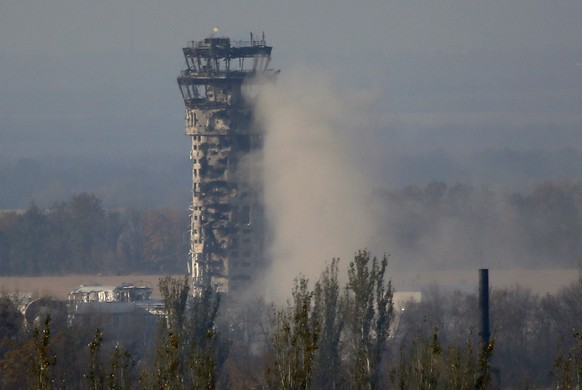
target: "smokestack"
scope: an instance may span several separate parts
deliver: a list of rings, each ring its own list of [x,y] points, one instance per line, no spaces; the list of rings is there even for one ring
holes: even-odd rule
[[[489,344],[490,338],[489,315],[489,284],[488,269],[479,269],[479,303],[481,323],[481,329],[480,334],[482,342],[483,347],[486,348]]]

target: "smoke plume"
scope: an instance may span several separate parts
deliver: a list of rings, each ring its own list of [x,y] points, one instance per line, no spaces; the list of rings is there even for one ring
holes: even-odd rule
[[[264,150],[265,203],[270,232],[267,250],[270,261],[270,270],[266,279],[269,298],[278,299],[286,296],[290,290],[294,279],[301,274],[314,281],[325,266],[334,256],[348,261],[355,251],[369,246],[377,223],[366,202],[370,192],[366,177],[356,163],[359,154],[364,153],[357,141],[363,128],[356,128],[358,107],[363,108],[367,102],[362,97],[346,98],[337,93],[323,75],[299,71],[281,78],[278,84],[266,87],[261,93],[258,108],[259,117],[266,132]]]
[[[511,168],[512,154],[507,150],[505,159],[476,159],[480,149],[473,147],[455,160],[465,174],[462,181],[443,181],[443,175],[450,167],[429,156],[423,164],[414,164],[417,144],[436,137],[429,128],[405,134],[406,142],[400,136],[402,124],[385,121],[373,101],[380,100],[372,90],[359,93],[337,89],[336,84],[326,76],[310,70],[284,74],[277,85],[266,86],[259,96],[257,112],[266,133],[264,149],[264,179],[266,212],[269,229],[267,251],[270,267],[266,276],[268,299],[279,300],[288,296],[294,279],[301,274],[314,281],[334,256],[341,259],[340,270],[344,270],[356,250],[368,248],[374,256],[390,253],[389,276],[397,289],[418,289],[421,274],[487,268],[506,269],[575,267],[582,251],[577,235],[582,229],[578,216],[582,214],[582,187],[574,183],[562,182],[536,183],[531,193],[509,189],[495,189],[495,180],[485,180],[480,173],[491,167],[502,173]],[[413,185],[395,186],[392,178],[399,175],[409,177]],[[414,168],[422,168],[427,177],[423,180],[414,180]],[[441,152],[447,157],[455,148],[445,145]],[[525,176],[516,173],[509,176],[514,179]],[[464,281],[450,283],[457,288]],[[549,162],[542,158],[540,164]]]

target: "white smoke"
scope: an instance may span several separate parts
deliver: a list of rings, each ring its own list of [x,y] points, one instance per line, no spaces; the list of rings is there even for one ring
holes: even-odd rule
[[[267,86],[261,91],[257,111],[266,132],[264,150],[265,198],[267,217],[271,230],[270,241],[266,244],[271,267],[266,279],[268,297],[272,299],[280,299],[289,295],[294,278],[301,274],[312,280],[316,280],[325,265],[335,257],[340,257],[345,265],[357,250],[369,247],[377,222],[366,201],[370,191],[367,179],[356,162],[362,158],[357,155],[365,152],[358,140],[363,134],[363,127],[355,127],[357,123],[362,123],[360,116],[368,101],[361,96],[348,98],[337,93],[325,76],[312,70],[284,75],[276,85]]]

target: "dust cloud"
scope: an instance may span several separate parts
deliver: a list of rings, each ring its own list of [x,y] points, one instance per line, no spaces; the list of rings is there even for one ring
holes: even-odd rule
[[[287,296],[296,277],[303,275],[312,281],[317,279],[324,267],[333,258],[342,258],[343,268],[357,249],[369,248],[379,222],[368,205],[369,181],[356,162],[365,151],[357,141],[364,129],[354,127],[368,102],[366,94],[347,97],[340,94],[335,90],[326,76],[310,70],[296,72],[283,76],[276,85],[266,86],[261,92],[257,109],[259,120],[265,129],[264,164],[265,205],[269,229],[267,250],[270,266],[266,279],[266,289],[268,298],[277,300]]]
[[[528,155],[526,149],[505,149],[497,153],[473,143],[474,133],[465,134],[452,124],[451,131],[465,136],[454,145],[449,145],[447,125],[436,122],[435,128],[413,129],[399,122],[387,119],[375,102],[384,100],[374,91],[354,91],[344,87],[329,73],[304,69],[284,73],[277,84],[264,86],[259,95],[256,109],[258,120],[265,130],[263,169],[267,223],[267,256],[269,267],[265,280],[268,300],[279,300],[288,296],[295,278],[302,274],[314,282],[332,258],[341,258],[340,270],[345,270],[356,250],[367,248],[375,256],[390,255],[388,274],[397,289],[418,289],[425,274],[476,270],[482,268],[502,270],[575,269],[582,252],[578,237],[581,227],[578,217],[582,211],[582,186],[562,179],[569,176],[551,166],[572,166],[578,152],[561,153],[574,158],[559,164],[547,153]],[[513,129],[524,137],[536,133],[536,129],[523,128],[508,119],[503,129]],[[428,140],[439,139],[439,155],[422,157]],[[528,175],[539,166],[547,166],[544,175]],[[411,184],[398,183],[397,176],[410,176]],[[449,177],[445,173],[456,170],[463,174]],[[501,145],[512,145],[511,139],[502,139]],[[497,172],[493,178],[484,173],[488,170]],[[560,153],[560,144],[549,150]],[[424,171],[424,180],[414,172]],[[523,180],[529,182],[529,188],[523,189]],[[400,275],[413,272],[414,278]]]

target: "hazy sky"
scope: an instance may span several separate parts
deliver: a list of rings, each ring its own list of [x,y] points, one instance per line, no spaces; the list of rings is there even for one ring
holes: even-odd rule
[[[183,67],[182,48],[187,41],[203,39],[216,26],[232,39],[247,39],[249,32],[265,33],[268,42],[274,46],[272,66],[282,69],[283,78],[299,69],[308,84],[324,74],[335,94],[369,99],[363,109],[369,120],[360,138],[373,154],[387,153],[383,163],[393,168],[378,166],[378,171],[399,170],[404,162],[396,161],[402,153],[456,153],[465,150],[513,148],[517,150],[581,148],[582,100],[582,1],[578,0],[550,1],[545,0],[477,1],[434,0],[337,1],[281,1],[74,0],[1,0],[0,7],[0,156],[7,158],[77,155],[90,158],[187,154],[189,144],[183,133],[183,104],[174,78]]]

